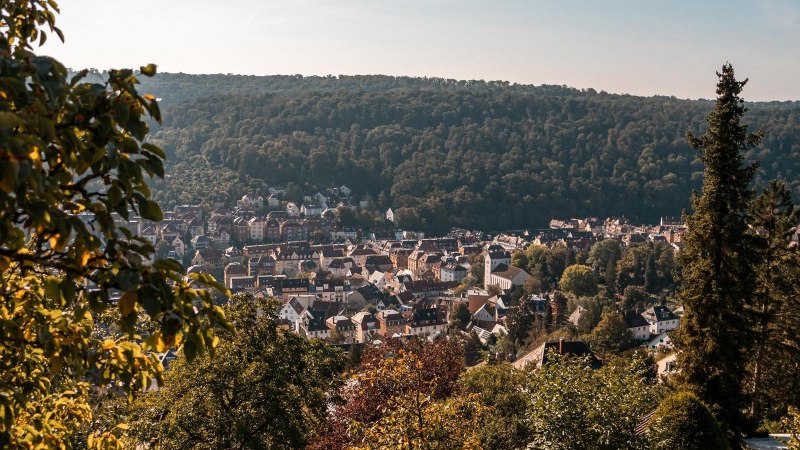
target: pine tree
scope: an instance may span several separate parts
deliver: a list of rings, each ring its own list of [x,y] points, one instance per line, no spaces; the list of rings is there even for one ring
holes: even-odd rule
[[[752,399],[751,412],[755,419],[762,419],[763,407],[768,404],[782,415],[785,407],[783,400],[792,396],[786,395],[787,379],[798,378],[797,365],[800,348],[800,324],[796,312],[799,305],[800,277],[798,248],[790,244],[800,217],[800,210],[793,204],[790,191],[782,181],[774,180],[753,203],[750,210],[752,228],[760,239],[756,277],[755,302],[753,309],[755,320],[752,372]],[[780,386],[780,393],[770,392],[772,386]]]
[[[751,324],[746,307],[753,296],[755,276],[752,259],[753,245],[748,236],[746,212],[753,195],[750,186],[757,164],[745,165],[741,151],[756,146],[762,135],[761,131],[751,134],[740,122],[747,109],[739,95],[747,81],[737,81],[731,64],[725,64],[718,75],[717,98],[714,110],[707,117],[708,129],[703,136],[687,135],[692,147],[700,150],[700,157],[705,166],[702,193],[693,193],[691,201],[693,213],[685,218],[688,228],[680,258],[683,279],[679,295],[685,309],[678,338],[680,352],[678,361],[683,382],[710,406],[727,429],[737,434],[743,431],[744,421],[742,412],[746,404],[742,379],[748,363],[747,348],[752,339]]]
[[[655,253],[651,252],[648,256],[645,264],[644,277],[644,286],[648,293],[656,293],[658,281],[658,277],[656,264]]]

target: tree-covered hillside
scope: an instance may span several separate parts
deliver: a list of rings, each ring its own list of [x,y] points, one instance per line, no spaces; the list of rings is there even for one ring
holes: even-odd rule
[[[154,185],[156,198],[163,203],[230,201],[249,189],[294,182],[312,189],[345,183],[357,192],[371,195],[381,207],[394,207],[405,226],[440,231],[456,225],[491,230],[540,226],[550,217],[623,215],[650,223],[662,215],[675,215],[688,206],[689,192],[699,186],[703,166],[684,138],[687,130],[701,132],[713,103],[661,97],[647,98],[545,86],[540,87],[445,80],[384,77],[241,77],[168,75],[143,88],[159,96],[171,89],[178,97],[195,98],[166,107],[163,126],[152,138],[168,152],[168,178]],[[800,173],[800,103],[753,103],[747,116],[752,128],[764,127],[767,135],[760,146],[747,154],[747,159],[762,161],[756,184],[778,176],[796,184]],[[221,95],[202,97],[202,91]]]

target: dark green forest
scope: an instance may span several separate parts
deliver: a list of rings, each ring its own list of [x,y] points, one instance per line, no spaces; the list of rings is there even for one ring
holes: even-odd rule
[[[687,131],[702,133],[713,101],[621,95],[557,86],[532,86],[493,82],[378,76],[316,77],[285,76],[263,77],[211,75],[161,74],[143,84],[142,89],[164,99],[164,122],[151,139],[167,152],[167,179],[153,183],[154,198],[166,206],[188,202],[230,201],[248,191],[295,182],[309,191],[345,183],[360,195],[369,194],[381,208],[394,207],[404,227],[440,232],[454,225],[491,230],[539,227],[552,217],[623,215],[638,222],[655,223],[661,215],[676,215],[689,206],[690,192],[700,186],[703,165],[684,137]],[[766,135],[761,144],[744,155],[747,160],[762,162],[754,182],[758,186],[773,178],[787,179],[797,194],[800,171],[800,102],[750,103],[747,118],[752,129],[765,128]]]

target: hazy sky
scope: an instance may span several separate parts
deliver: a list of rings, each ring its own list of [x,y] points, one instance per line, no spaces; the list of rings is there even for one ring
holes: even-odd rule
[[[714,98],[715,71],[727,60],[733,64],[738,76],[751,78],[743,96],[749,100],[800,100],[800,0],[726,0],[708,1],[498,0],[474,1],[438,0],[61,0],[60,26],[65,33],[66,45],[52,38],[42,50],[74,68],[93,67],[99,69],[135,67],[152,62],[158,64],[160,71],[194,73],[279,74],[381,74],[493,80],[535,84],[555,84],[642,95],[664,94],[685,98]]]

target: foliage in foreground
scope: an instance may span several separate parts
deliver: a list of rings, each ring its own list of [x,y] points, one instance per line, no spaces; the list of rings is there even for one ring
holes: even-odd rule
[[[146,141],[149,119],[162,120],[155,97],[137,92],[138,75],[129,69],[108,71],[107,77],[89,81],[84,71],[67,80],[67,70],[55,59],[34,54],[32,46],[52,35],[63,36],[55,25],[56,3],[51,0],[0,0],[0,226],[0,447],[52,448],[72,445],[75,433],[93,418],[89,400],[90,385],[119,388],[131,395],[160,379],[162,367],[156,354],[182,345],[187,355],[213,348],[215,325],[228,325],[209,292],[201,289],[203,283],[224,291],[211,277],[199,273],[187,278],[179,264],[160,260],[150,264],[154,249],[148,242],[134,237],[122,223],[136,214],[143,220],[159,221],[163,213],[151,198],[148,179],[164,176],[164,151]],[[107,333],[94,333],[101,316],[114,310],[120,313]],[[136,323],[142,314],[150,325],[148,335],[137,335]],[[115,441],[113,435],[105,434],[103,439],[88,438],[90,444],[104,445]],[[156,68],[151,64],[140,69],[141,76],[154,76]]]
[[[648,437],[650,441],[651,448],[655,450],[725,450],[730,448],[718,422],[705,404],[694,394],[687,392],[679,392],[663,400],[657,408],[648,425]]]
[[[250,295],[236,295],[226,312],[236,330],[237,335],[224,335],[213,359],[207,356],[198,358],[190,365],[180,356],[167,372],[165,388],[150,392],[134,405],[132,415],[137,441],[168,449],[257,448],[288,449],[302,448],[306,444],[315,425],[325,418],[331,393],[338,387],[345,360],[341,351],[317,340],[308,340],[290,331],[279,329],[276,324],[276,302],[254,298]]]
[[[605,361],[601,369],[593,370],[585,360],[552,354],[553,362],[530,374],[530,404],[528,418],[533,436],[531,443],[534,448],[545,448],[554,450],[579,448],[600,450],[625,449],[639,449],[645,446],[645,438],[635,434],[636,427],[645,415],[655,407],[658,391],[651,374],[651,368],[644,357],[616,358]]]

